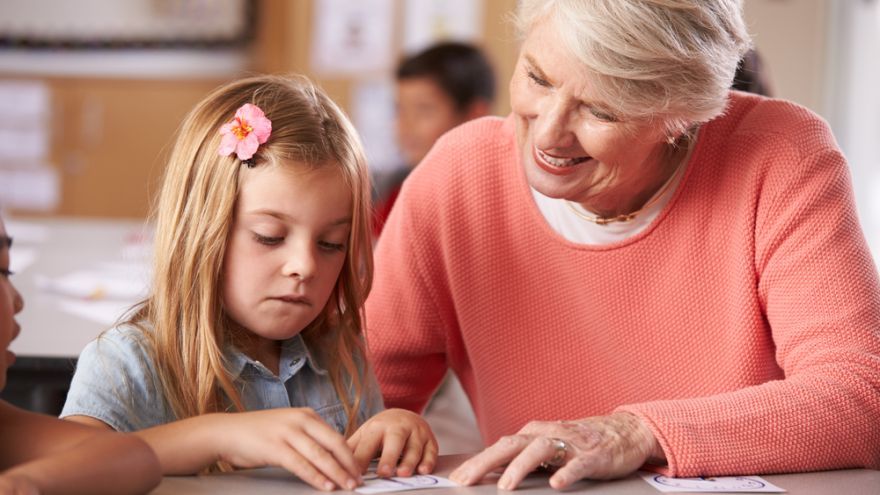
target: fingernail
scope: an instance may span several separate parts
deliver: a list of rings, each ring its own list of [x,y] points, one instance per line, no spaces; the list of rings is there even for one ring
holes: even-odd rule
[[[392,471],[392,468],[388,465],[382,465],[377,469],[377,473],[381,476],[390,476]]]
[[[504,490],[509,490],[509,481],[507,477],[502,476],[499,480],[497,484],[498,488]]]
[[[335,485],[330,481],[325,481],[323,485],[324,489],[328,491],[333,491],[335,487]]]
[[[356,488],[357,484],[357,482],[353,479],[349,479],[346,481],[346,485],[348,489],[349,490],[353,490]]]

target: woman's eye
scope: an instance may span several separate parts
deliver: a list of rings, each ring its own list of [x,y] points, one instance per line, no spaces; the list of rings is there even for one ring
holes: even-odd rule
[[[7,278],[14,274],[14,272],[7,268],[0,268],[0,276],[6,277]]]
[[[602,121],[607,122],[617,122],[617,120],[614,116],[596,109],[594,108],[590,108],[590,112],[593,116]]]
[[[324,241],[319,241],[319,246],[323,249],[327,251],[338,252],[344,252],[346,247],[344,244],[332,243]]]
[[[284,237],[278,237],[264,236],[254,232],[254,238],[258,243],[269,246],[274,246],[280,244],[284,239]]]
[[[550,83],[547,81],[541,78],[531,70],[527,70],[527,75],[531,81],[540,86],[545,87],[550,87]]]

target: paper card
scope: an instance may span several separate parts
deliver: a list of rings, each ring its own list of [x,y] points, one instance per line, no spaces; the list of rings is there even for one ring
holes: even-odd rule
[[[644,480],[661,492],[674,493],[690,492],[695,493],[715,493],[719,492],[732,493],[783,493],[787,491],[776,486],[760,477],[756,476],[681,478],[673,478],[654,473],[639,473]]]
[[[408,477],[402,477],[380,478],[373,475],[364,477],[364,484],[354,491],[364,494],[370,494],[438,488],[456,487],[460,486],[446,478],[432,475],[419,475]]]

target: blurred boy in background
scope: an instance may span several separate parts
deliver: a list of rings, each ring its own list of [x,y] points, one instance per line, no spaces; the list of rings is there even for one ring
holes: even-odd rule
[[[495,95],[495,78],[493,70],[486,56],[474,46],[455,42],[443,42],[402,60],[396,71],[397,89],[397,138],[406,166],[378,182],[379,200],[376,206],[376,219],[374,225],[374,236],[378,236],[396,199],[403,181],[408,174],[424,157],[439,137],[452,128],[469,120],[489,115]]]

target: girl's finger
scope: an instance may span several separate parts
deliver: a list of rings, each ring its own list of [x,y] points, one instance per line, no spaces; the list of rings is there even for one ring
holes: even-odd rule
[[[371,429],[364,431],[360,436],[356,447],[354,451],[354,456],[356,461],[361,468],[361,472],[365,472],[371,461],[379,452],[382,446],[384,431]],[[358,430],[359,434],[362,431]]]
[[[292,446],[287,446],[291,448],[282,449],[277,464],[281,467],[292,473],[316,489],[326,491],[331,491],[335,489],[336,485],[319,471],[304,457],[297,452]]]
[[[431,434],[429,439],[424,448],[421,462],[419,463],[418,470],[419,474],[429,474],[433,472],[436,467],[439,449],[437,441],[433,434]]]
[[[359,475],[356,470],[354,475],[342,465],[337,457],[313,438],[306,434],[296,434],[287,439],[288,443],[301,455],[305,457],[312,465],[331,480],[338,486],[348,489],[353,489],[357,486]]]
[[[422,457],[425,442],[419,437],[417,432],[411,432],[407,440],[399,462],[397,466],[397,475],[407,477],[413,475],[416,467]]]
[[[393,475],[399,459],[408,439],[409,434],[398,428],[388,428],[385,432],[383,439],[382,451],[377,471],[378,476],[389,477]]]
[[[336,461],[360,484],[360,475],[362,470],[351,448],[343,437],[321,419],[316,419],[306,423],[303,427],[308,436],[310,437],[322,447],[332,454]]]

